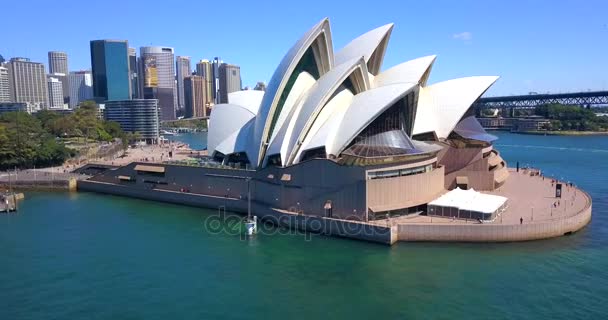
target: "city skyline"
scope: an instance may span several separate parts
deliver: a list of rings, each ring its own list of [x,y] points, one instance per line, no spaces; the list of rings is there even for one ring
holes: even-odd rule
[[[99,103],[110,101],[120,101],[144,99],[157,99],[161,112],[161,120],[171,120],[185,115],[198,117],[207,115],[207,108],[213,105],[207,97],[214,93],[216,102],[228,103],[228,93],[242,90],[240,66],[223,62],[219,57],[215,57],[212,63],[205,59],[196,64],[196,70],[192,67],[190,56],[174,56],[174,49],[170,47],[152,46],[140,47],[139,58],[135,48],[129,46],[128,40],[90,40],[91,69],[71,71],[68,65],[68,53],[60,51],[48,51],[48,64],[33,61],[26,57],[11,58],[9,62],[0,64],[0,103],[25,102],[33,112],[45,109],[56,110],[70,110],[75,108],[83,101],[91,99]],[[20,96],[20,91],[34,90],[36,86],[34,82],[22,83],[27,87],[13,86],[18,83],[12,78],[21,76],[11,73],[15,63],[26,62],[37,66],[46,78],[47,96],[45,102],[41,103],[33,97]],[[197,80],[195,88],[190,81],[189,99],[194,101],[185,101],[185,79],[191,79],[195,75],[204,75]],[[43,72],[47,65],[49,73]],[[213,93],[208,87],[213,87]]]
[[[286,42],[323,16],[339,23],[335,41],[337,49],[343,47],[349,38],[366,30],[392,22],[397,24],[392,38],[408,40],[392,44],[386,59],[385,68],[394,65],[402,60],[432,54],[446,57],[441,60],[442,69],[429,80],[435,82],[460,76],[458,69],[464,66],[474,74],[496,74],[502,77],[486,95],[526,94],[531,91],[542,92],[555,92],[601,90],[608,89],[608,59],[603,53],[608,45],[608,22],[603,13],[608,5],[603,1],[569,2],[556,3],[550,2],[489,4],[472,1],[453,3],[444,0],[437,4],[446,10],[429,11],[423,3],[407,4],[407,12],[420,12],[420,15],[404,14],[402,10],[390,11],[362,19],[363,12],[343,8],[341,4],[323,3],[324,12],[317,12],[315,3],[302,7],[298,15],[282,15],[274,3],[231,2],[238,8],[234,24],[222,24],[221,16],[210,16],[209,24],[217,26],[214,32],[207,33],[204,41],[193,41],[199,35],[193,32],[185,33],[174,28],[151,28],[157,17],[170,16],[179,8],[168,8],[162,12],[136,3],[120,3],[110,0],[104,7],[91,11],[91,15],[74,16],[75,21],[58,22],[56,36],[33,34],[26,29],[7,34],[0,45],[0,53],[6,58],[25,55],[34,61],[46,61],[47,51],[65,51],[69,56],[73,70],[88,69],[88,40],[114,38],[128,40],[132,47],[159,45],[175,47],[175,55],[191,56],[193,62],[218,56],[224,60],[241,66],[244,86],[253,86],[258,81],[268,82],[274,69],[272,63],[287,51]],[[136,10],[148,18],[135,29],[128,20],[104,14],[106,9],[120,5],[126,10]],[[11,9],[16,3],[6,3],[8,26],[26,17],[22,11]],[[33,15],[56,13],[64,8],[40,1],[40,10]],[[251,36],[257,29],[272,33],[273,43],[262,42],[260,36]],[[402,2],[384,1],[376,4],[378,8],[403,7]],[[74,25],[92,19],[100,22],[89,28],[73,28]],[[203,9],[204,4],[191,3],[192,10]],[[593,50],[586,49],[589,43],[594,43]]]

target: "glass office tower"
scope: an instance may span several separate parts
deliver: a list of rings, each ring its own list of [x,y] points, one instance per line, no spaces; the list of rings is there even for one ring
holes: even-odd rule
[[[126,40],[95,40],[90,42],[91,60],[93,83],[93,92],[96,101],[101,102],[108,100],[126,100],[131,99],[131,88],[129,72],[128,43]]]

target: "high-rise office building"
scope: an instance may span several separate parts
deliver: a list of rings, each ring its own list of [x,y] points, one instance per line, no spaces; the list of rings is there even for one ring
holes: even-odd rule
[[[8,68],[4,67],[5,66],[0,65],[0,102],[10,102],[11,100],[10,88],[9,83],[9,79]]]
[[[67,76],[69,72],[68,63],[68,57],[65,52],[55,51],[49,51],[48,54],[49,72],[52,76],[60,81],[63,89],[63,96],[64,104],[69,104],[69,85],[68,81]]]
[[[35,110],[45,109],[49,107],[48,94],[48,88],[44,64],[30,61],[28,58],[12,58],[8,64],[9,84],[12,102],[25,102],[31,105]]]
[[[176,56],[176,78],[177,82],[178,104],[178,108],[182,109],[185,107],[184,86],[184,78],[191,74],[191,61],[190,57],[184,56]]]
[[[49,109],[60,109],[64,106],[62,82],[57,78],[48,75],[47,80],[49,100]]]
[[[138,132],[145,141],[149,143],[157,143],[160,137],[160,128],[158,100],[154,99],[134,99],[132,100],[106,101],[105,106],[105,118],[110,121],[114,121],[119,123],[125,132]]]
[[[184,78],[185,98],[185,118],[200,117],[207,117],[207,107],[208,107],[205,103],[207,94],[205,77],[197,76],[192,76]]]
[[[93,99],[92,76],[90,71],[78,71],[74,72],[70,72],[68,77],[68,81],[70,90],[70,94],[69,107],[73,108],[77,107],[80,103],[84,101]]]
[[[228,103],[228,93],[239,91],[241,90],[242,86],[240,74],[240,67],[236,65],[221,63],[219,70],[219,103]]]
[[[213,74],[213,70],[211,62],[205,59],[196,64],[196,75],[203,77],[205,81],[206,92],[205,99],[205,106],[208,107],[214,104],[213,95],[213,85],[214,81]]]
[[[220,74],[219,70],[220,66],[223,62],[219,57],[215,57],[213,60],[212,64],[213,80],[212,78],[213,94],[213,99],[214,103],[220,103],[220,94],[219,96],[220,85],[219,74]]]
[[[69,86],[67,76],[67,74],[59,73],[54,73],[52,74],[48,74],[48,76],[51,76],[56,79],[61,83],[62,89],[62,95],[63,103],[65,106],[69,105]]]
[[[66,75],[68,74],[68,58],[66,52],[53,51],[48,52],[49,74],[54,74],[58,73]]]
[[[131,99],[137,99],[142,97],[140,90],[139,80],[138,75],[138,64],[136,52],[136,48],[128,48],[129,68],[129,73],[131,88]]]
[[[143,65],[141,69],[144,75],[139,77],[144,81],[143,90],[144,99],[158,99],[158,103],[161,113],[161,120],[172,120],[176,118],[176,110],[177,102],[175,77],[174,48],[154,46],[156,47],[140,47],[140,58]]]
[[[91,60],[93,83],[93,91],[95,100],[102,102],[108,100],[125,100],[131,98],[131,89],[129,73],[128,42],[125,40],[95,40],[90,42]]]

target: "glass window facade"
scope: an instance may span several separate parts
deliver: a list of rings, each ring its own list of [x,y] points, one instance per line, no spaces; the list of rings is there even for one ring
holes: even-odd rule
[[[430,164],[428,165],[411,168],[380,171],[368,172],[368,179],[375,179],[392,178],[402,176],[407,176],[412,175],[429,172],[433,171],[434,165]]]
[[[130,85],[128,51],[128,45],[126,41],[95,40],[90,43],[93,84],[93,89],[95,98],[100,101],[111,100],[127,100],[131,98]]]

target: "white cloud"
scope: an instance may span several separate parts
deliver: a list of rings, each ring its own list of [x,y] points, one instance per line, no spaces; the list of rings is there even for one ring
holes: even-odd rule
[[[471,32],[465,31],[466,32],[457,33],[452,35],[452,38],[458,40],[465,41],[463,42],[470,43],[472,40],[473,36]]]

